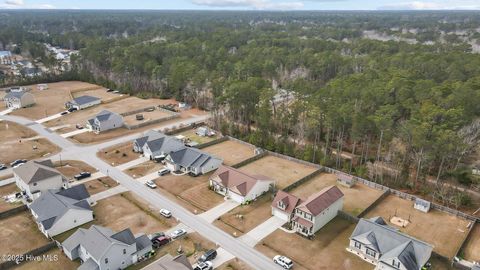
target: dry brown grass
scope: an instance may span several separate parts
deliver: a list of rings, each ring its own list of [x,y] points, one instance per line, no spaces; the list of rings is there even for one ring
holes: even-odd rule
[[[207,147],[201,150],[211,154],[220,157],[225,161],[223,163],[227,165],[233,165],[254,156],[254,148],[247,145],[236,142],[236,141],[229,140],[224,142]]]
[[[141,154],[133,152],[133,142],[127,142],[127,143],[116,145],[102,150],[97,153],[97,156],[108,163],[114,165],[112,166],[117,166],[124,163],[134,160],[140,157]]]
[[[465,246],[463,250],[464,256],[465,259],[469,261],[475,261],[480,262],[480,224],[476,224],[472,230],[467,241]]]
[[[149,121],[166,118],[172,115],[162,110],[155,110],[151,112],[144,112],[138,113],[143,115],[144,119],[142,120],[137,120],[136,118],[136,114],[131,115],[124,117],[124,122],[127,124],[131,125],[140,124]]]
[[[58,161],[54,163],[54,165],[58,171],[59,171],[65,176],[69,179],[73,178],[75,175],[81,172],[89,172],[93,174],[93,173],[97,171],[96,169],[85,163],[81,161],[75,160],[63,160],[62,162]]]
[[[0,255],[9,254],[21,254],[44,245],[48,243],[48,239],[40,232],[32,216],[27,211],[8,218],[0,220],[0,239],[2,239],[2,243],[0,246]]]
[[[63,253],[60,249],[55,248],[53,250],[41,255],[43,260],[24,263],[13,269],[20,270],[36,270],[40,269],[45,270],[70,269],[77,269],[81,264],[77,261],[72,261],[65,255]],[[50,259],[43,259],[44,256]]]
[[[196,129],[189,129],[191,130],[184,131],[177,134],[174,134],[174,136],[181,135],[185,136],[185,137],[190,139],[190,140],[198,143],[201,144],[206,143],[217,139],[220,137],[217,133],[215,136],[208,137],[196,135]]]
[[[4,196],[19,192],[19,190],[14,182],[11,184],[0,187],[0,212],[1,212],[17,207],[21,205],[21,203],[10,203],[6,202],[3,198]]]
[[[90,195],[96,194],[104,191],[110,188],[114,187],[118,185],[118,183],[109,177],[102,177],[92,180],[88,181],[84,183]]]
[[[183,192],[179,195],[181,198],[189,202],[205,211],[223,202],[224,200],[222,196],[209,189],[209,184],[208,182],[202,183]]]
[[[148,161],[127,169],[125,172],[126,173],[134,178],[139,178],[155,172],[159,170],[165,166],[163,164],[152,161]]]
[[[229,261],[228,261],[216,268],[218,270],[255,270],[249,266],[244,262],[238,259],[239,258],[235,258]]]

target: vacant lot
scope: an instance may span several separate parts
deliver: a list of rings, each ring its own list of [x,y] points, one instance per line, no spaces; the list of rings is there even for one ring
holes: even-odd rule
[[[265,221],[271,217],[271,209],[272,197],[270,193],[267,193],[259,198],[251,204],[247,205],[241,205],[228,212],[220,217],[220,220],[218,220],[213,223],[223,230],[230,234],[236,233],[236,236],[246,233]],[[240,214],[243,218],[238,218]]]
[[[215,140],[219,138],[218,134],[217,134],[214,136],[208,137],[204,136],[200,136],[196,134],[196,129],[189,129],[191,130],[184,131],[177,134],[173,134],[175,135],[173,136],[182,135],[194,142],[196,142],[199,144],[201,144],[209,142]]]
[[[21,254],[44,245],[48,243],[47,238],[41,233],[29,212],[24,212],[14,216],[0,220],[0,239],[2,239],[2,243],[0,246],[0,255],[9,254]]]
[[[286,187],[300,179],[312,173],[317,170],[316,168],[285,159],[273,156],[267,156],[248,164],[239,169],[251,174],[257,174],[267,176],[273,179],[277,188],[281,189]]]
[[[83,82],[73,81],[69,82],[48,83],[49,89],[47,90],[37,90],[36,85],[28,86],[32,89],[31,92],[35,98],[36,104],[29,108],[18,109],[11,113],[13,115],[19,115],[33,120],[37,120],[48,116],[53,115],[65,110],[65,103],[73,98],[72,97],[69,91],[74,91],[80,89],[90,89],[99,88],[99,86]]]
[[[360,258],[346,251],[349,244],[349,238],[356,225],[337,217],[330,222],[316,233],[314,240],[307,239],[297,234],[289,234],[279,229],[268,236],[255,247],[270,258],[278,254],[287,256],[293,260],[295,269],[307,269],[316,270],[323,269],[327,270],[331,269],[348,270],[352,269],[361,270],[372,270],[374,266],[364,261]]]
[[[224,161],[223,163],[227,165],[233,165],[245,160],[254,156],[254,148],[247,145],[231,140],[229,140],[224,142],[207,147],[201,150],[214,155],[223,159]]]
[[[337,177],[333,174],[325,173],[321,173],[307,182],[297,187],[290,192],[300,198],[305,199],[311,195],[320,191],[324,188],[329,186],[336,185],[344,194],[344,204],[343,209],[344,211],[356,216],[359,214],[369,206],[381,196],[383,192],[369,187],[365,185],[358,183],[352,188],[345,187],[336,183]]]
[[[152,161],[148,161],[127,169],[125,172],[126,173],[134,178],[139,178],[158,171],[165,166],[161,163],[159,163]]]
[[[118,100],[119,99],[128,97],[128,95],[121,94],[117,94],[110,92],[105,91],[108,89],[100,87],[99,88],[90,90],[80,91],[76,91],[72,92],[73,97],[76,98],[82,96],[91,96],[96,97],[102,100],[102,103],[108,103],[114,100]]]
[[[1,212],[17,207],[22,205],[22,203],[21,202],[17,203],[9,203],[5,201],[4,196],[19,192],[19,191],[15,183],[14,183],[0,187],[0,212]]]
[[[97,171],[96,169],[85,163],[81,161],[75,160],[63,160],[62,162],[58,161],[54,163],[54,165],[58,171],[60,171],[63,175],[67,177],[67,179],[72,179],[73,177],[81,172],[89,172],[93,174],[93,173]]]
[[[465,259],[472,262],[480,262],[480,224],[476,224],[472,230],[471,233],[463,250],[464,256]]]
[[[35,270],[39,269],[46,270],[69,269],[77,269],[80,265],[79,261],[72,261],[65,255],[63,253],[60,249],[56,248],[46,253],[41,255],[42,259],[44,255],[46,258],[39,261],[24,263],[19,266],[14,268],[18,270]]]
[[[156,110],[149,112],[145,112],[137,113],[143,115],[143,120],[137,120],[136,117],[137,114],[135,114],[124,117],[124,122],[129,125],[133,125],[140,124],[150,121],[161,119],[168,117],[172,115],[171,113],[168,113],[162,110]]]
[[[132,142],[122,144],[117,145],[104,149],[100,150],[97,154],[100,158],[113,166],[117,166],[124,163],[140,158],[141,154],[133,152],[133,146]]]
[[[209,189],[209,183],[205,182],[198,185],[182,192],[179,197],[187,201],[197,207],[205,211],[223,202],[224,198],[220,195]]]
[[[254,270],[253,268],[249,267],[246,263],[242,261],[237,258],[231,259],[233,260],[228,261],[216,268],[214,269],[221,270]]]
[[[129,227],[134,234],[141,233],[151,234],[152,233],[164,231],[176,224],[174,219],[168,219],[160,217],[158,210],[151,207],[144,201],[138,197],[128,192],[117,195],[101,200],[93,207],[96,218],[95,224],[107,227],[115,231],[119,231]]]
[[[84,183],[90,195],[97,194],[97,193],[102,192],[110,188],[114,187],[118,185],[118,183],[109,177],[103,177],[88,181]]]
[[[464,219],[442,212],[436,210],[432,210],[428,213],[424,213],[413,208],[413,201],[404,200],[393,195],[389,195],[380,204],[367,213],[367,217],[382,216],[389,225],[397,228],[401,231],[405,233],[428,243],[434,246],[434,251],[449,258],[453,258],[457,250],[460,246],[467,233],[467,226],[469,222]],[[410,220],[410,224],[404,228],[400,228],[390,223],[390,219],[395,215],[406,220]]]

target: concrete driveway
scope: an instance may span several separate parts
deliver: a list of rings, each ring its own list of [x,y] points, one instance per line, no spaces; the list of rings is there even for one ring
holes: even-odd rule
[[[120,185],[117,186],[112,188],[111,188],[99,193],[92,195],[90,198],[91,201],[94,202],[110,197],[124,192],[128,191],[128,189]]]
[[[149,159],[145,157],[140,157],[136,159],[120,165],[116,166],[116,168],[123,171],[130,168],[134,167],[145,162],[149,161]]]
[[[211,223],[224,214],[228,212],[241,204],[238,203],[230,200],[227,200],[220,204],[203,213],[198,215],[198,216]]]
[[[58,119],[56,118],[62,117],[61,113],[59,113],[52,115],[38,120],[35,122],[39,123],[42,123],[47,122],[51,120]]]
[[[285,222],[285,221],[275,216],[273,216],[267,220],[250,231],[246,234],[240,237],[240,240],[252,247],[253,247],[264,238],[266,237],[277,229],[281,227]]]
[[[89,132],[89,130],[85,128],[81,129],[78,129],[71,132],[65,133],[60,135],[64,138],[67,138],[72,137],[76,135],[84,133]]]

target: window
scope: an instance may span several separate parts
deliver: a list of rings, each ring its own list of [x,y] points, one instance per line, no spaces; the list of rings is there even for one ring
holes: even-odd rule
[[[361,244],[359,242],[355,241],[354,242],[354,247],[358,249],[361,249]]]
[[[126,254],[126,249],[123,249],[123,254]]]
[[[366,254],[372,257],[375,257],[376,256],[376,252],[371,249],[367,248],[366,250]]]
[[[392,263],[393,267],[398,268],[396,269],[400,269],[400,262],[394,259]]]
[[[108,258],[105,258],[105,264],[108,264]]]
[[[37,186],[37,185],[36,181],[34,184],[33,182],[33,186]]]

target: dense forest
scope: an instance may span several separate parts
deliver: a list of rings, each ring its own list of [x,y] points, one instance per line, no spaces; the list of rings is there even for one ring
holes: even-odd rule
[[[49,74],[17,83],[71,79],[89,81],[143,97],[172,97],[211,111],[214,116],[212,125],[223,132],[249,141],[264,148],[343,170],[397,188],[419,194],[449,206],[458,207],[474,206],[476,199],[446,183],[465,186],[474,190],[480,187],[479,179],[472,175],[471,167],[479,164],[477,153],[480,140],[480,55],[474,50],[480,43],[480,14],[476,12],[259,12],[62,11],[11,11],[0,13],[0,50],[14,48],[16,52],[42,59],[42,43],[48,43],[65,48],[80,50],[80,54],[72,59],[72,69],[62,74]],[[374,33],[390,39],[378,41],[365,33]]]

